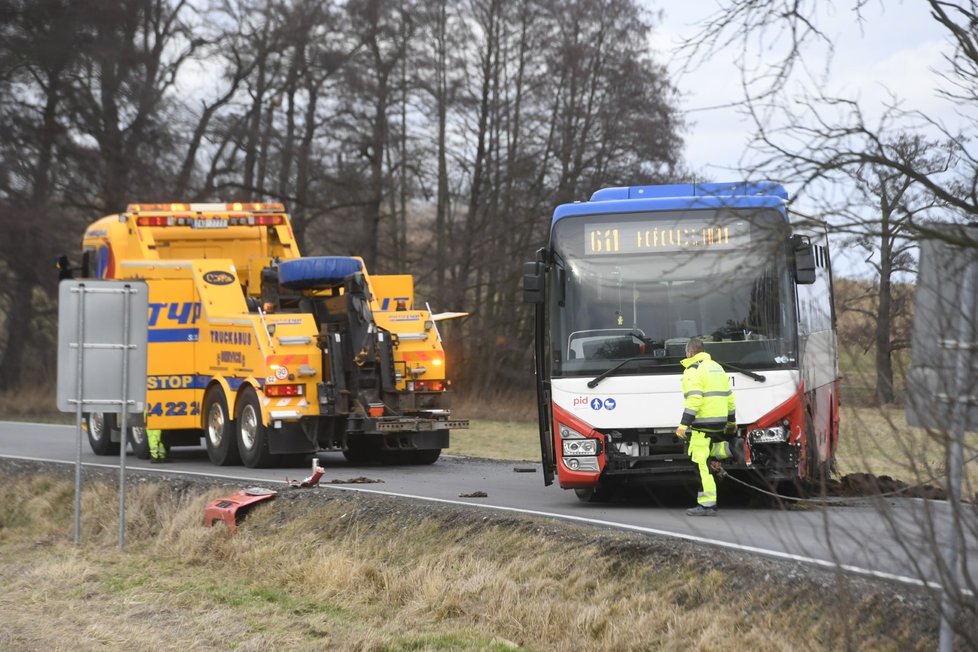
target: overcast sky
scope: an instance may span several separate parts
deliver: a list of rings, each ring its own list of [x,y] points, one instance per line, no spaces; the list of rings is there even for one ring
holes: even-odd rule
[[[825,93],[857,100],[866,116],[875,118],[892,94],[902,99],[905,110],[918,110],[950,127],[968,118],[959,114],[961,108],[937,97],[938,71],[948,70],[943,56],[951,51],[947,35],[928,14],[925,2],[918,0],[888,1],[872,0],[862,9],[863,25],[858,24],[851,10],[855,0],[820,1],[820,27],[831,36],[835,50],[830,59],[825,47],[809,53],[806,64],[817,71],[828,66]],[[741,165],[750,162],[749,142],[753,126],[735,107],[717,108],[742,98],[740,73],[734,63],[736,51],[714,57],[691,72],[679,75],[681,61],[675,55],[677,42],[698,32],[696,25],[714,12],[717,0],[645,0],[651,11],[663,10],[655,26],[651,44],[661,62],[666,63],[682,96],[680,103],[687,120],[685,157],[689,168],[710,180],[721,181],[742,179]],[[866,277],[874,275],[872,269],[865,261],[867,251],[839,247],[836,241],[834,266],[838,275]],[[797,206],[804,211],[814,210],[802,198]],[[796,189],[787,184],[788,192],[794,194]]]
[[[863,10],[864,24],[860,27],[850,9],[854,0],[837,0],[831,3],[821,3],[826,9],[820,23],[831,36],[836,48],[828,79],[831,91],[858,100],[865,111],[881,104],[887,94],[886,89],[905,99],[907,108],[917,109],[952,122],[958,118],[949,104],[938,99],[934,92],[937,70],[947,69],[941,55],[949,50],[946,35],[928,14],[924,3],[918,0],[892,1],[871,1]],[[681,76],[676,73],[679,67],[674,55],[676,42],[697,32],[696,24],[712,13],[717,3],[713,0],[647,0],[651,9],[661,8],[663,12],[652,39],[652,45],[673,72],[673,79],[683,95],[681,105],[690,124],[686,134],[686,157],[691,169],[715,180],[731,178],[739,164],[753,126],[734,108],[701,109],[726,104],[741,97],[739,72],[733,63],[735,54],[715,57],[694,71]],[[820,69],[826,65],[827,53],[822,50],[809,56],[809,66]]]

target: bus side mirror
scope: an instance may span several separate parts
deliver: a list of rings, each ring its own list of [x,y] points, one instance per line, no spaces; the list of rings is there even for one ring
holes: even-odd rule
[[[815,283],[816,277],[816,266],[814,250],[813,246],[808,238],[803,236],[792,236],[792,242],[794,257],[795,278],[796,284],[802,285],[806,285]]]
[[[543,264],[539,261],[524,262],[523,269],[523,297],[525,303],[536,304],[544,303],[544,283]]]

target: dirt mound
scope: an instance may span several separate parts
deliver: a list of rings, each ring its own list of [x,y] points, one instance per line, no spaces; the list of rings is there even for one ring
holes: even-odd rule
[[[852,473],[844,476],[838,480],[828,480],[824,486],[825,494],[829,496],[852,497],[869,497],[881,495],[896,495],[937,500],[946,500],[947,496],[945,489],[929,484],[910,485],[887,475],[878,476],[866,473]]]

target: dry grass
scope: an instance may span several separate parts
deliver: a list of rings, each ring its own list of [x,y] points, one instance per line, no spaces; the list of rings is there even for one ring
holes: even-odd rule
[[[286,496],[257,509],[234,537],[222,527],[207,529],[200,524],[203,506],[227,490],[174,492],[168,485],[140,484],[131,489],[126,551],[115,550],[115,492],[113,486],[86,481],[82,548],[69,545],[71,482],[44,477],[10,477],[0,489],[0,645],[3,649],[306,650],[648,650],[720,649],[735,641],[738,648],[755,650],[836,649],[845,644],[845,631],[865,649],[913,649],[933,646],[905,631],[888,631],[872,619],[823,608],[816,591],[755,584],[740,594],[731,589],[730,567],[702,565],[710,558],[688,559],[678,552],[665,559],[625,553],[584,538],[570,541],[553,528],[444,518],[331,494]]]
[[[508,460],[531,460],[536,461],[540,459],[540,451],[539,436],[536,422],[518,421],[472,420],[469,430],[452,430],[450,438],[450,448],[445,451],[449,454]]]
[[[62,414],[57,409],[55,387],[51,385],[44,385],[34,388],[24,387],[8,391],[0,392],[0,419],[7,420],[27,420],[45,422],[73,422],[75,414]]]
[[[497,391],[490,394],[460,393],[453,397],[452,410],[454,415],[460,418],[464,418],[503,422],[522,422],[535,421],[537,417],[536,399],[535,390],[531,389],[520,392],[514,391]]]
[[[856,473],[870,473],[881,476],[886,475],[911,484],[931,484],[943,487],[946,483],[948,433],[931,431],[906,425],[905,409],[894,407],[852,407],[844,405],[841,414],[838,469],[841,474]],[[974,496],[978,491],[978,433],[967,433],[965,437],[964,496]]]

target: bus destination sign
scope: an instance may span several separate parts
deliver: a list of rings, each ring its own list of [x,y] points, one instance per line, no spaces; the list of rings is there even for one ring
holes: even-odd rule
[[[678,221],[649,221],[591,224],[586,224],[584,250],[586,256],[620,255],[625,254],[711,251],[740,249],[750,243],[750,226],[747,221],[738,220],[721,223],[715,221],[687,220]]]

